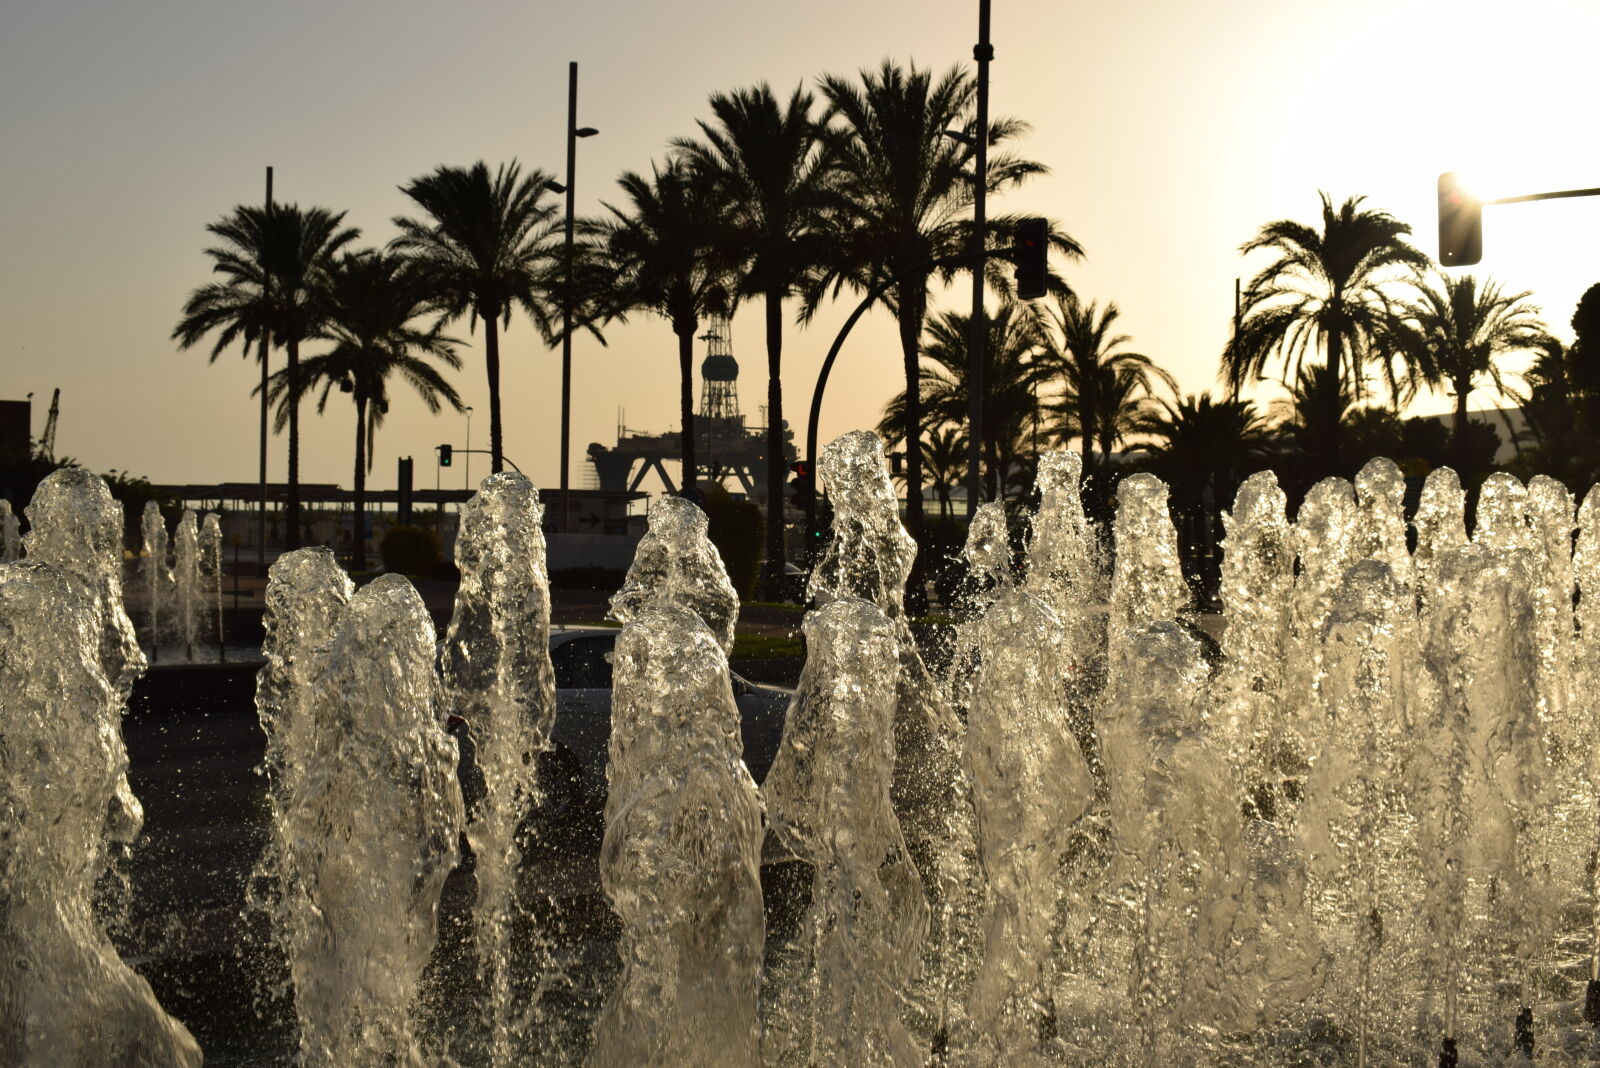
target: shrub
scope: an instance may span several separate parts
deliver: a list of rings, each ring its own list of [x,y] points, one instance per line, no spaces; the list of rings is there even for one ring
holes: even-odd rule
[[[438,537],[431,529],[416,526],[394,525],[385,534],[380,548],[385,569],[390,572],[418,575],[429,575],[441,559],[441,546]]]
[[[755,585],[763,552],[764,524],[761,508],[749,499],[734,499],[725,488],[718,485],[704,486],[701,506],[708,518],[710,539],[720,554],[732,583],[741,600],[749,596]]]

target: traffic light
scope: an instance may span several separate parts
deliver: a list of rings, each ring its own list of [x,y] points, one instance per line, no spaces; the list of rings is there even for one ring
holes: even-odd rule
[[[452,465],[453,453],[453,447],[449,444],[441,444],[437,446],[438,454],[438,462],[440,467],[448,467]]]
[[[1476,265],[1481,259],[1483,248],[1481,202],[1461,182],[1458,175],[1448,171],[1438,177],[1438,219],[1439,263],[1444,267]]]
[[[797,509],[808,510],[816,499],[814,475],[810,463],[806,461],[797,461],[789,467],[794,476],[788,483],[790,501]]]
[[[1016,269],[1017,296],[1022,299],[1035,299],[1046,295],[1046,286],[1048,247],[1048,220],[1038,217],[1029,217],[1019,221],[1014,232],[1012,254]]]

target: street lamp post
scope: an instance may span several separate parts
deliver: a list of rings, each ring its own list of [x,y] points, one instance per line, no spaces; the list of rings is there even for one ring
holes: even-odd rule
[[[466,405],[464,412],[466,419],[466,438],[463,452],[465,456],[464,467],[464,477],[465,481],[464,488],[470,491],[472,487],[470,476],[471,437],[470,432],[473,408]]]
[[[986,246],[986,171],[988,120],[989,66],[993,53],[990,37],[990,0],[979,0],[979,40],[973,52],[977,65],[976,110],[973,135],[975,159],[974,183],[974,211],[971,250],[976,262],[973,268],[972,305],[969,328],[969,365],[968,370],[969,422],[967,504],[969,522],[982,496],[980,471],[981,455],[983,368],[986,331],[984,298],[985,280],[983,253]]]
[[[564,252],[561,409],[560,426],[561,439],[560,450],[561,532],[569,531],[569,508],[568,503],[569,479],[571,344],[574,240],[575,172],[575,139],[596,135],[596,128],[576,126],[576,102],[578,75],[578,63],[572,60],[569,64],[569,88],[565,184],[549,181],[548,186],[566,197]]]

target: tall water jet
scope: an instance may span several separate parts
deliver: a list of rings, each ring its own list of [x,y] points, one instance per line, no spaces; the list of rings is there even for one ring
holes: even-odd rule
[[[1228,749],[1231,762],[1244,773],[1257,810],[1270,817],[1275,808],[1274,751],[1285,707],[1285,668],[1294,578],[1294,535],[1286,515],[1287,499],[1271,470],[1250,475],[1239,487],[1232,510],[1223,514],[1224,538],[1219,590],[1227,624],[1219,642],[1225,658],[1217,684],[1219,699],[1219,736]]]
[[[1510,473],[1496,471],[1487,476],[1479,489],[1472,542],[1496,549],[1526,549],[1531,551],[1536,548],[1530,523],[1528,493],[1525,485]]]
[[[173,579],[172,573],[167,563],[168,539],[166,525],[156,501],[147,501],[141,519],[144,548],[142,567],[147,607],[148,631],[152,661],[158,657],[166,606]]]
[[[937,917],[934,950],[940,963],[932,979],[939,987],[935,1044],[947,1041],[958,898],[972,883],[973,852],[970,801],[961,766],[962,726],[921,657],[905,611],[904,594],[918,546],[901,523],[898,504],[880,439],[868,431],[844,434],[824,447],[818,469],[834,508],[833,537],[808,581],[808,596],[819,606],[844,597],[858,597],[877,605],[894,626],[901,651],[896,705],[894,782],[891,791],[894,808]]]
[[[222,535],[219,515],[209,512],[203,518],[199,535],[199,556],[200,572],[207,588],[208,615],[214,613],[219,662],[226,660],[223,608],[223,568]]]
[[[457,841],[464,817],[456,774],[457,746],[442,728],[435,671],[435,631],[420,597],[402,575],[383,575],[356,592],[336,623],[334,639],[313,667],[310,701],[315,727],[308,752],[291,754],[301,769],[287,807],[281,836],[298,879],[287,888],[287,945],[300,1029],[301,1063],[312,1066],[419,1062],[409,1014],[414,994],[437,938],[439,897],[446,877],[458,862]]]
[[[1585,496],[1577,514],[1578,531],[1572,564],[1578,594],[1572,675],[1574,693],[1579,696],[1572,709],[1585,729],[1579,739],[1579,751],[1587,756],[1582,762],[1590,804],[1600,811],[1600,747],[1595,724],[1600,718],[1600,487],[1592,487]],[[1590,963],[1584,1014],[1587,1023],[1600,1029],[1600,863],[1590,867],[1588,889],[1591,900],[1591,940]]]
[[[981,619],[998,596],[1011,588],[1014,580],[1011,559],[1010,536],[1004,502],[992,501],[979,505],[970,521],[963,554],[968,566],[969,585],[964,594],[962,607],[970,621],[957,625],[954,651],[946,671],[945,685],[952,707],[963,717],[971,704],[978,654],[978,631]]]
[[[1321,669],[1321,635],[1332,610],[1334,597],[1345,570],[1360,559],[1356,552],[1359,517],[1352,483],[1341,478],[1325,478],[1311,487],[1296,514],[1294,533],[1299,568],[1293,594],[1287,664],[1286,692],[1293,695],[1309,694]],[[1300,762],[1305,752],[1288,737],[1282,739],[1280,757],[1286,766]]]
[[[979,972],[968,999],[969,1047],[980,1062],[1020,1065],[1045,1056],[1039,1036],[1041,1018],[1054,1024],[1054,1006],[1045,979],[1061,887],[1057,878],[1080,819],[1094,800],[1094,783],[1071,727],[1066,685],[1069,669],[1064,622],[1046,604],[1023,591],[999,593],[977,626],[978,668],[968,715],[967,764],[975,810],[978,854],[984,878],[983,954]]]
[[[9,563],[17,561],[20,557],[21,550],[20,527],[9,500],[0,499],[0,563]]]
[[[122,593],[123,512],[100,477],[78,468],[63,468],[51,473],[39,485],[26,511],[31,527],[23,542],[28,559],[58,566],[84,582],[92,592],[101,620],[100,663],[120,702],[125,702],[133,683],[148,667],[126,612]]]
[[[279,813],[285,811],[303,769],[302,756],[318,748],[315,736],[320,728],[312,709],[313,683],[319,650],[333,641],[337,621],[353,595],[354,587],[327,547],[316,547],[291,551],[278,557],[269,569],[263,616],[263,665],[257,675],[256,704],[266,741],[264,766]]]
[[[1189,612],[1193,600],[1179,563],[1176,533],[1168,509],[1168,489],[1156,476],[1142,472],[1125,478],[1117,487],[1117,506],[1113,527],[1116,556],[1108,607],[1108,669],[1114,676],[1122,667],[1128,633],[1151,622],[1178,619]]]
[[[1077,453],[1060,450],[1040,454],[1036,479],[1041,498],[1034,520],[1028,551],[1028,570],[1025,589],[1064,618],[1079,612],[1104,598],[1104,568],[1094,530],[1085,515],[1080,495],[1081,459]]]
[[[1341,580],[1323,633],[1321,671],[1313,698],[1300,718],[1300,734],[1311,762],[1297,826],[1321,899],[1339,899],[1338,913],[1347,929],[1344,941],[1351,951],[1340,960],[1353,960],[1356,974],[1349,978],[1355,994],[1356,1063],[1368,1064],[1374,1016],[1392,1007],[1377,1004],[1376,974],[1400,913],[1394,888],[1388,885],[1385,858],[1400,818],[1392,803],[1404,779],[1408,710],[1405,706],[1406,681],[1420,669],[1411,594],[1387,561],[1371,558],[1352,566]]]
[[[1498,549],[1476,544],[1450,551],[1440,562],[1439,605],[1431,617],[1425,646],[1427,667],[1439,691],[1437,710],[1421,732],[1413,754],[1414,776],[1423,793],[1417,804],[1427,874],[1425,916],[1434,933],[1434,972],[1443,976],[1442,1032],[1453,1050],[1458,1038],[1458,1006],[1469,947],[1500,943],[1514,946],[1512,961],[1489,958],[1479,963],[1495,971],[1512,969],[1511,986],[1518,992],[1519,1018],[1532,1013],[1529,967],[1553,927],[1553,900],[1535,866],[1531,824],[1545,800],[1548,776],[1537,714],[1537,659],[1531,567],[1526,549]],[[1487,888],[1485,904],[1472,910],[1467,897],[1469,884]],[[1487,913],[1488,929],[1468,935],[1473,911]]]
[[[596,1020],[589,1064],[602,1068],[704,1064],[755,1065],[760,1059],[758,1003],[765,928],[759,866],[763,832],[761,798],[742,760],[740,724],[724,650],[700,616],[679,604],[643,607],[617,638],[613,656],[612,725],[601,871],[602,888],[621,922],[622,974]]]
[[[1127,976],[1129,1005],[1142,1064],[1175,1063],[1183,1026],[1200,1023],[1222,1025],[1218,1007],[1226,988],[1221,975],[1235,928],[1247,858],[1241,835],[1241,796],[1229,776],[1226,759],[1205,732],[1208,670],[1197,641],[1175,622],[1160,621],[1136,626],[1125,633],[1125,669],[1111,676],[1100,729],[1108,785],[1111,864],[1105,876],[1105,897],[1115,908],[1114,922],[1127,933],[1127,957],[1120,970]]]
[[[16,1066],[125,1065],[141,1068],[200,1065],[201,1052],[188,1031],[161,1009],[148,984],[122,961],[93,913],[94,886],[108,859],[103,834],[108,811],[126,789],[127,758],[119,725],[121,700],[101,669],[102,620],[89,589],[59,567],[33,561],[0,567],[0,778],[0,810],[5,816],[0,844],[0,928],[6,950],[0,954],[0,1060]]]
[[[517,826],[537,800],[537,755],[547,748],[556,713],[553,670],[549,650],[550,601],[541,506],[535,486],[519,473],[504,472],[488,476],[463,511],[454,553],[461,577],[446,641],[444,684],[450,708],[469,723],[485,791],[467,831],[476,859],[477,896],[474,912],[480,971],[489,991],[490,1062],[507,1064],[513,1049],[510,940],[513,923],[521,908],[516,896],[516,876],[522,855],[516,841]]]
[[[179,634],[189,661],[194,662],[200,612],[204,610],[198,602],[202,592],[202,582],[199,566],[199,550],[197,520],[193,510],[187,508],[182,514],[174,540],[174,600]]]
[[[23,542],[28,559],[56,566],[84,584],[92,596],[100,627],[98,650],[100,666],[113,691],[117,708],[123,712],[134,682],[148,666],[125,608],[122,590],[123,512],[101,477],[77,468],[63,468],[49,474],[39,485],[26,512],[31,527]],[[112,803],[106,811],[106,833],[114,842],[132,843],[143,823],[143,811],[124,774],[118,778]]]
[[[1404,509],[1405,487],[1404,476],[1394,461],[1384,457],[1376,457],[1363,466],[1354,479],[1354,489],[1357,500],[1357,524],[1352,555],[1355,560],[1376,559],[1388,565],[1393,580],[1408,588],[1411,584],[1413,571],[1411,555],[1407,547],[1407,526]]]
[[[1575,501],[1565,486],[1550,477],[1538,474],[1529,481],[1527,503],[1532,552],[1536,622],[1538,638],[1540,704],[1555,745],[1551,754],[1564,766],[1575,767],[1574,752],[1581,726],[1568,712],[1567,681],[1571,663],[1574,621],[1573,610],[1574,575],[1572,565]]]
[[[779,749],[763,788],[769,820],[780,843],[813,866],[811,904],[803,923],[799,953],[809,967],[810,979],[780,998],[794,1004],[782,1023],[803,1014],[809,1025],[793,1025],[786,1041],[768,1029],[767,1064],[798,1056],[804,1063],[914,1066],[925,1062],[899,1017],[928,931],[929,911],[923,887],[889,800],[894,767],[894,714],[900,653],[896,629],[879,607],[857,598],[841,598],[807,614],[803,624],[808,654],[795,697],[790,704]]]
[[[678,605],[698,615],[715,636],[724,653],[731,651],[739,608],[738,598],[720,555],[709,538],[709,523],[706,514],[686,498],[660,497],[649,510],[646,534],[641,540],[622,586],[610,602],[610,618],[627,624],[648,607]]]
[[[1430,472],[1424,482],[1413,521],[1416,539],[1413,563],[1415,574],[1415,587],[1421,611],[1426,614],[1434,602],[1439,559],[1448,552],[1467,543],[1468,539],[1465,523],[1466,496],[1455,471],[1448,467],[1439,467]]]

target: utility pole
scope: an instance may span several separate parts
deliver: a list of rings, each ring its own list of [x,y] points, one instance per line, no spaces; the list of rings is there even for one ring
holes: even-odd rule
[[[986,246],[986,182],[989,64],[994,54],[990,40],[990,0],[979,0],[979,40],[973,52],[977,65],[977,93],[974,138],[975,163],[974,214],[971,246],[973,290],[969,332],[969,365],[968,369],[969,423],[967,501],[969,523],[982,497],[980,464],[981,458],[983,374],[986,337],[984,254]],[[908,448],[920,447],[920,442],[909,442]]]
[[[573,61],[569,63],[569,85],[566,168],[566,184],[548,182],[547,186],[566,195],[564,259],[562,355],[560,473],[561,509],[560,531],[566,532],[570,529],[568,500],[569,490],[570,403],[572,307],[573,295],[575,185],[575,147],[577,139],[596,135],[597,129],[576,126],[576,101],[578,78],[578,63]]]

